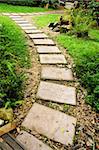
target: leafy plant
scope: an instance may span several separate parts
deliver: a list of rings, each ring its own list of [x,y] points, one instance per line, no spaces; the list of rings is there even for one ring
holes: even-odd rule
[[[74,9],[71,13],[71,15],[73,19],[72,18],[73,22],[73,30],[74,34],[78,35],[76,36],[79,37],[88,37],[88,33],[92,25],[95,24],[95,20],[94,22],[90,12],[84,10],[80,8],[81,9]]]
[[[39,6],[41,1],[42,0],[11,0],[7,1],[9,0],[4,0],[3,2],[7,3],[8,4],[18,5],[29,6]],[[1,1],[1,2],[2,2],[2,1]]]
[[[92,11],[93,18],[97,21],[98,27],[99,25],[99,1],[91,0],[91,2],[89,2],[88,9]]]
[[[12,107],[13,107],[17,105],[22,103],[22,101],[24,94],[23,95],[24,79],[25,77],[23,71],[22,72],[20,68],[21,64],[25,61],[21,61],[21,57],[24,57],[24,54],[28,54],[21,51],[21,56],[19,52],[18,54],[16,49],[18,48],[17,45],[19,40],[18,33],[17,27],[12,22],[11,24],[9,19],[9,23],[8,25],[8,20],[5,16],[5,19],[1,25],[0,26],[0,100],[4,101],[3,102],[3,106],[7,107],[5,108]],[[21,35],[20,34],[21,41],[23,44],[23,40]],[[12,30],[9,30],[9,28],[11,25]],[[16,51],[12,50],[12,48],[15,48]],[[15,31],[14,34],[13,33],[13,27]],[[2,22],[2,16],[0,21]],[[17,38],[14,37],[17,35]],[[20,47],[20,42],[19,45]],[[13,34],[13,38],[12,35]],[[20,31],[21,33],[21,30]],[[26,55],[25,56],[26,58]]]
[[[57,8],[59,5],[59,1],[57,0],[41,0],[41,5],[44,6],[47,4],[50,6],[48,7]]]

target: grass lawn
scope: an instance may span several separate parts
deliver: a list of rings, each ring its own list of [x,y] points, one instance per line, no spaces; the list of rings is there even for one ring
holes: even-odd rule
[[[4,16],[0,16],[0,100],[3,100],[3,106],[10,107],[12,107],[20,103],[23,98],[24,94],[23,93],[23,88],[24,78],[24,74],[21,68],[24,67],[29,67],[30,62],[28,48],[26,42],[27,42],[24,34],[18,26],[9,18]]]
[[[8,37],[7,41],[2,42],[0,46],[5,46],[5,43],[6,45],[6,49],[9,53],[13,53],[16,57],[17,55],[17,59],[19,60],[21,66],[28,66],[29,62],[29,58],[27,48],[25,35],[22,31],[19,26],[17,26],[15,22],[14,22],[9,18],[5,16],[0,16],[0,23],[3,27],[4,28],[3,33],[6,37]],[[7,44],[4,42],[8,42],[8,44]]]
[[[47,9],[38,7],[34,7],[24,6],[15,6],[13,5],[0,3],[0,12],[14,13],[26,13],[39,12],[44,12],[50,10],[52,9]]]
[[[90,39],[78,38],[74,35],[71,36],[66,34],[61,34],[55,37],[55,41],[56,39],[58,43],[65,48],[66,48],[69,53],[73,58],[76,65],[76,67],[75,69],[78,77],[83,86],[87,89],[88,93],[88,97],[86,98],[86,102],[90,104],[91,106],[96,108],[96,110],[99,110],[99,30],[97,29],[90,29],[89,35]],[[39,27],[43,28],[47,26],[50,22],[52,22],[56,21],[59,17],[59,15],[47,15],[43,16],[39,16],[35,18],[35,22]]]
[[[47,14],[49,15],[45,15],[34,17],[33,18],[36,23],[37,26],[41,28],[46,27],[49,23],[54,22],[55,22],[59,19],[61,15],[57,14],[49,14],[51,15]]]

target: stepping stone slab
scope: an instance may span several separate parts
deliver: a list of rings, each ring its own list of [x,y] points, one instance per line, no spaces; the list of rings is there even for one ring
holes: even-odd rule
[[[22,27],[31,27],[32,29],[32,24],[28,23],[22,24],[23,23],[18,23],[18,25],[20,25]]]
[[[2,13],[3,15],[10,16],[12,14],[10,13]]]
[[[23,21],[25,20],[21,17],[17,17],[19,18],[12,18],[12,20],[17,21]]]
[[[73,87],[69,87],[62,85],[54,83],[49,82],[41,81],[39,86],[37,94],[37,98],[40,99],[48,101],[52,101],[60,103],[64,103],[74,105],[76,105],[76,89]]]
[[[58,80],[65,80],[68,81],[66,80],[72,81],[73,79],[72,71],[69,69],[64,68],[52,67],[42,67],[41,78],[43,79]]]
[[[17,13],[11,13],[11,15],[16,16],[20,14]]]
[[[66,64],[66,60],[64,56],[65,55],[59,54],[41,54],[39,55],[40,59],[40,63],[43,64]]]
[[[17,18],[21,18],[21,16],[8,16],[11,18],[15,18],[13,19]]]
[[[32,29],[24,27],[25,28],[21,28],[24,29],[24,30],[27,34],[34,33],[34,34],[39,33],[43,33],[43,31],[39,30],[35,30],[38,28],[34,27]]]
[[[53,46],[38,46],[36,47],[38,52],[39,53],[43,54],[46,53],[44,54],[51,53],[61,53],[61,51],[57,48],[59,47]]]
[[[33,41],[35,45],[50,45],[48,46],[52,45],[51,46],[56,44],[50,39],[34,39]]]
[[[22,21],[15,21],[16,23],[21,24],[28,24],[28,21],[24,21],[26,20]]]
[[[47,38],[49,37],[45,34],[43,33],[40,33],[36,34],[28,34],[31,39],[40,39]]]
[[[17,137],[17,141],[18,139],[23,146],[24,144],[24,147],[28,150],[52,150],[52,149],[41,141],[37,139],[37,138],[25,131],[21,131],[21,132]]]
[[[71,145],[73,144],[73,140],[75,132],[76,120],[77,119],[73,117],[65,114],[61,112],[55,110],[45,106],[35,103],[30,110],[28,114],[22,124],[25,128],[32,130],[30,131],[35,131],[53,140],[54,141],[59,142],[66,145],[71,144]]]
[[[38,29],[37,28],[33,26],[26,26],[22,27],[21,25],[21,27],[26,33],[31,31],[31,30],[35,32],[34,30]]]

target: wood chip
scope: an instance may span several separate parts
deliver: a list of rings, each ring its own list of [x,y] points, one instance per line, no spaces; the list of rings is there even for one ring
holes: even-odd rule
[[[7,133],[12,130],[16,128],[16,124],[14,123],[9,123],[5,125],[0,128],[0,136],[1,136],[6,133]]]

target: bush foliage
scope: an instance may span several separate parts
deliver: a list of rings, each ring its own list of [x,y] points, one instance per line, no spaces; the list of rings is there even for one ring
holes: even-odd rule
[[[18,5],[29,6],[39,6],[41,2],[41,0],[4,0],[0,2],[4,2],[8,4]]]
[[[11,20],[6,17],[0,17],[0,55],[0,100],[4,101],[3,102],[3,106],[8,107],[12,107],[20,103],[23,98],[23,89],[24,73],[21,71],[20,66],[26,66],[26,63],[28,63],[28,58],[26,61],[27,54],[26,50],[25,39],[21,32],[21,31]]]

